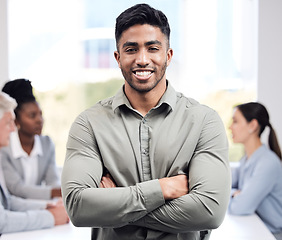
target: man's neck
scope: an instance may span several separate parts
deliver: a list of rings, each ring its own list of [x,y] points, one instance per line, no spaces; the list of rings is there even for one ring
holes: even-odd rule
[[[125,93],[132,107],[144,116],[154,107],[156,106],[165,92],[166,90],[166,81],[165,84],[160,84],[160,86],[156,86],[155,88],[148,92],[141,93],[134,90],[130,87],[129,86],[125,86]]]

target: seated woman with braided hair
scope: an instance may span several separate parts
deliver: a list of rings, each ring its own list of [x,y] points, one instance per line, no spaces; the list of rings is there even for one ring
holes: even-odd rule
[[[6,185],[2,170],[1,161],[1,153],[0,155],[0,235],[6,233],[25,231],[41,229],[54,227],[56,225],[61,225],[66,224],[70,221],[61,200],[56,202],[45,200],[47,201],[20,198],[10,194],[6,187]],[[8,95],[0,91],[0,149],[8,145],[9,143],[9,134],[15,130],[14,119],[14,109],[17,105],[15,100]]]
[[[233,142],[244,144],[245,154],[241,160],[238,168],[233,169],[232,174],[232,193],[229,206],[229,213],[239,215],[257,214],[277,239],[282,240],[282,177],[281,152],[275,132],[269,120],[269,115],[265,107],[261,104],[257,102],[251,102],[236,106],[233,115],[233,121],[230,127],[232,132]],[[261,136],[267,126],[269,129],[269,147],[262,143]]]
[[[55,149],[54,144],[50,137],[41,135],[43,124],[43,118],[41,109],[33,93],[33,89],[30,81],[25,79],[16,79],[5,84],[2,90],[16,100],[18,105],[15,110],[16,119],[15,120],[17,131],[11,133],[9,146],[1,149],[2,155],[2,163],[7,187],[10,193],[16,196],[24,198],[41,199],[47,200],[56,197],[61,197],[60,181],[55,159]]]

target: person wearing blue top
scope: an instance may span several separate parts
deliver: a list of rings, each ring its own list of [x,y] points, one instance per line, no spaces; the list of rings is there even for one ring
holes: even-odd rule
[[[239,215],[257,214],[277,239],[282,240],[282,177],[281,152],[275,132],[269,121],[269,115],[265,107],[261,104],[257,102],[251,102],[236,106],[233,115],[233,121],[230,127],[232,132],[233,142],[244,144],[245,154],[240,161],[240,165],[232,170],[232,188],[231,199],[229,205],[229,210],[230,214]],[[261,134],[267,126],[269,129],[269,140],[268,138],[269,148],[261,142]]]

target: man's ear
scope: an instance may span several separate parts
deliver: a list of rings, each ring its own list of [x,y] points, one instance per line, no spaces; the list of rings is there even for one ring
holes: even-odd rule
[[[168,67],[170,63],[173,55],[173,49],[169,48],[167,52],[167,65]]]
[[[118,65],[120,69],[120,55],[118,51],[115,51],[114,54],[114,56],[118,64]]]

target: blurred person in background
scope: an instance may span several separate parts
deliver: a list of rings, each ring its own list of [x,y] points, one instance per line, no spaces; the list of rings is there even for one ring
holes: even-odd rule
[[[0,203],[1,201],[0,210],[0,234],[14,232],[33,230],[53,227],[55,225],[61,225],[69,222],[66,212],[61,200],[56,203],[48,203],[47,201],[37,200],[25,199],[10,195],[6,187],[1,165],[1,153],[0,155]],[[1,92],[0,95],[0,148],[7,146],[9,143],[9,137],[11,132],[15,130],[14,119],[14,109],[17,105],[15,100],[5,93]]]
[[[232,188],[231,198],[229,206],[229,213],[236,215],[247,215],[256,213],[263,221],[276,238],[282,240],[282,175],[281,152],[275,132],[269,120],[269,115],[265,107],[261,104],[257,102],[249,102],[235,107],[233,115],[233,121],[230,127],[234,143],[239,143],[244,144],[245,154],[241,160],[239,167],[232,170]],[[269,138],[268,136],[269,147],[262,143],[261,136],[267,126],[269,129]]]
[[[18,131],[11,133],[9,146],[2,149],[2,162],[4,174],[8,190],[12,194],[23,198],[42,199],[51,199],[55,197],[61,197],[60,181],[57,167],[55,159],[55,149],[54,144],[50,137],[41,135],[43,124],[43,120],[42,111],[33,93],[31,82],[25,79],[16,79],[5,84],[2,91],[8,94],[17,101],[17,106],[15,110],[15,123]]]

